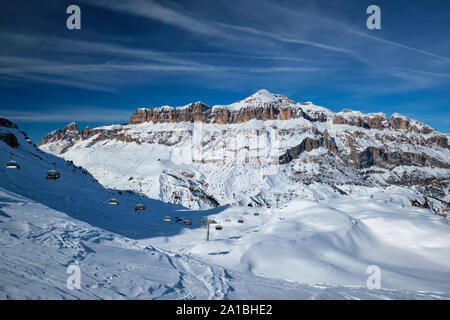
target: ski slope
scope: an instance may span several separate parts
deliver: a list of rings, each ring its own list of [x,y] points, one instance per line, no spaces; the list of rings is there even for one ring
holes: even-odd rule
[[[1,299],[450,299],[450,232],[449,220],[433,214],[429,209],[412,208],[408,200],[417,195],[403,188],[395,187],[385,189],[348,187],[346,192],[352,195],[313,201],[313,197],[288,201],[278,208],[221,207],[208,210],[193,210],[151,199],[133,192],[106,189],[83,169],[38,149],[27,142],[16,129],[0,127],[2,131],[14,132],[20,145],[16,150],[0,140],[0,295]],[[68,266],[77,263],[81,271],[81,289],[71,290],[66,287]],[[381,269],[381,289],[367,289],[367,268],[375,264]],[[204,215],[215,220],[224,228],[220,232],[211,224],[210,241],[205,241],[206,231],[200,227]],[[52,168],[53,161],[62,176],[56,181],[45,180],[45,171]],[[21,166],[21,170],[7,170],[4,166],[11,152]],[[140,202],[146,205],[146,211],[136,214],[133,206]],[[175,221],[175,217],[192,220],[192,227]],[[112,195],[121,202],[117,207],[106,203]],[[172,216],[172,222],[163,222],[163,216]]]
[[[280,273],[275,278],[262,274],[263,268],[280,269],[283,274],[289,266],[292,272],[303,273],[302,265],[286,261],[278,261],[271,251],[271,263],[267,264],[267,259],[260,259],[255,256],[244,259],[247,265],[250,260],[259,261],[255,270],[240,270],[234,267],[223,267],[218,264],[227,255],[216,251],[224,249],[226,243],[230,243],[234,239],[223,239],[225,235],[212,234],[213,241],[200,245],[197,241],[205,235],[200,228],[181,233],[174,239],[165,238],[168,242],[162,247],[163,238],[136,240],[93,226],[23,197],[0,188],[0,299],[450,299],[449,291],[436,293],[424,290],[375,289],[369,290],[363,285],[337,285],[322,283],[313,284],[279,279]],[[81,289],[70,290],[66,287],[67,267],[76,262],[81,268]],[[439,281],[448,281],[449,273],[435,274],[428,282],[428,286],[438,290],[446,286],[445,282],[438,285]],[[410,269],[409,277],[418,285],[415,276],[426,278],[426,272],[415,269]],[[181,239],[197,244],[196,250],[189,249],[189,245],[183,248]],[[227,250],[235,250],[230,245]],[[366,277],[361,271],[361,278]],[[246,231],[244,237],[249,237]]]

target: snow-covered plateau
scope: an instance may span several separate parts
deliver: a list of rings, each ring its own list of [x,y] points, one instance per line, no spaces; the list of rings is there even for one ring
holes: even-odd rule
[[[438,133],[426,125],[400,115],[394,115],[389,119],[383,114],[366,115],[349,110],[336,113],[309,103],[296,103],[285,97],[262,90],[247,99],[229,106],[208,107],[198,103],[178,108],[138,109],[128,125],[112,125],[79,131],[75,124],[49,134],[37,148],[11,121],[0,119],[0,299],[450,299],[450,221],[448,217],[450,152],[447,134]],[[80,269],[80,288],[71,288],[67,284],[73,265]],[[58,180],[46,180],[46,172],[53,168],[61,174]],[[4,165],[11,159],[21,165],[19,169],[7,169]],[[204,220],[211,220],[208,242]],[[136,204],[145,205],[145,211],[135,211]],[[119,205],[108,204],[113,197]],[[198,118],[188,118],[192,111]]]

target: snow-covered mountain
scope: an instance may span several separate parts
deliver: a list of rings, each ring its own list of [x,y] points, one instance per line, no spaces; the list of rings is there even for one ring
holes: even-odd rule
[[[20,164],[19,171],[0,166],[0,298],[5,299],[125,299],[129,298],[148,299],[450,299],[450,230],[449,220],[434,213],[432,209],[412,206],[410,199],[424,200],[420,194],[408,188],[397,186],[380,187],[348,184],[336,187],[337,193],[329,183],[301,184],[301,196],[289,201],[281,194],[276,206],[233,206],[197,211],[151,199],[131,191],[106,189],[85,169],[41,150],[28,141],[27,136],[12,123],[0,117],[0,163],[6,163],[11,157]],[[182,150],[174,151],[170,158],[146,162],[144,156],[167,152],[166,145],[96,140],[92,137],[75,142],[68,150],[76,147],[96,153],[100,165],[116,152],[116,158],[135,166],[135,152],[145,151],[134,171],[142,173],[166,171],[159,185],[199,189],[185,200],[199,198],[198,203],[208,203],[202,192],[209,189],[197,170],[211,170],[211,174],[218,174],[214,163],[183,163]],[[227,174],[235,175],[233,182],[241,180],[242,190],[229,190],[230,194],[252,187],[247,175],[257,182],[258,168],[264,167],[267,176],[259,188],[292,183],[283,172],[285,164],[274,167],[269,153],[259,167],[253,162],[245,161]],[[72,290],[66,286],[68,265],[78,265],[81,271],[81,288]],[[367,287],[369,265],[381,269],[381,289],[371,289]],[[222,225],[222,231],[211,227],[210,241],[205,241],[206,231],[200,227],[204,215]],[[62,176],[54,182],[45,179],[46,171],[53,168],[53,163]],[[130,127],[127,133],[143,134],[143,127],[152,128],[159,125],[145,123]],[[146,205],[146,210],[138,215],[133,208],[138,201]],[[118,162],[112,169],[127,174],[127,165]],[[176,216],[192,221],[191,227],[175,221]],[[121,203],[116,206],[107,205],[112,196]],[[99,134],[115,129],[111,127],[99,129]],[[259,199],[271,199],[268,191]],[[163,221],[164,216],[173,217],[171,222]]]
[[[40,144],[40,148],[84,167],[101,183],[110,188],[135,190],[154,198],[192,208],[212,208],[220,205],[273,206],[298,198],[327,199],[346,193],[345,186],[386,187],[395,185],[408,187],[433,200],[436,208],[443,214],[448,210],[449,195],[450,159],[449,134],[439,133],[427,125],[395,113],[388,119],[384,113],[366,114],[346,109],[337,113],[309,102],[297,103],[284,96],[261,90],[241,101],[227,106],[208,106],[199,102],[176,108],[166,106],[150,109],[140,108],[132,116],[128,125],[109,125],[93,129],[87,128],[80,131],[74,123],[45,137]]]

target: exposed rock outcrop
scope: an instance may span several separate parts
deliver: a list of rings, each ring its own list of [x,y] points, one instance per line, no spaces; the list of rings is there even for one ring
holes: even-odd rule
[[[16,128],[17,130],[17,126],[9,120],[4,118],[0,117],[0,127],[12,128]]]
[[[13,148],[18,148],[19,144],[19,143],[16,136],[14,134],[10,133],[0,133],[0,140],[4,141],[6,144]]]
[[[304,152],[309,152],[315,149],[317,149],[321,146],[323,146],[323,138],[317,139],[319,140],[312,139],[308,137],[303,140],[300,144],[292,148],[289,148],[284,154],[280,156],[280,164],[285,164],[290,162],[295,159],[296,159]]]
[[[359,127],[367,129],[377,129],[381,130],[389,127],[389,123],[385,114],[380,113],[378,114],[369,114],[365,115],[359,112],[345,109],[333,117],[333,124],[338,125],[347,125]]]

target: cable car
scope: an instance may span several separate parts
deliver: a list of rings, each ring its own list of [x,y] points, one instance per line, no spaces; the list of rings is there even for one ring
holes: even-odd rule
[[[191,221],[189,220],[185,220],[184,223],[184,225],[188,226],[186,225],[192,225]]]
[[[113,198],[111,198],[108,202],[109,205],[119,205],[119,201],[117,199]]]
[[[219,231],[223,229],[221,225],[220,224],[216,226],[215,229]]]
[[[56,164],[54,163],[53,162],[54,169],[52,170],[47,171],[46,178],[48,180],[56,180],[60,178],[60,174],[55,168]]]
[[[238,223],[242,223],[240,224],[244,223],[244,220],[243,219],[239,219],[238,222]]]
[[[8,169],[20,169],[20,166],[18,162],[13,160],[11,160],[9,161],[5,164],[5,167]]]
[[[49,180],[56,180],[60,178],[60,175],[58,171],[54,170],[49,170],[46,175],[46,179]]]
[[[170,216],[166,216],[162,219],[166,222],[171,222],[172,220]]]
[[[11,152],[10,155],[10,159],[5,165],[6,168],[9,169],[20,169],[20,166],[18,162],[14,160],[12,160],[12,158],[13,154]]]
[[[142,204],[138,204],[135,206],[135,210],[136,212],[140,211],[144,211],[145,210],[145,206]]]

